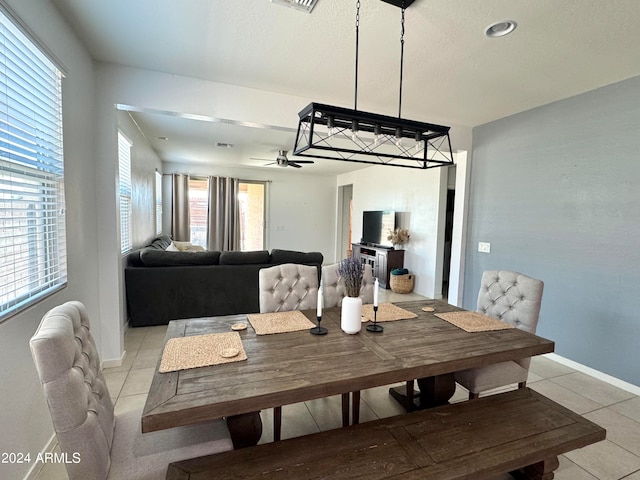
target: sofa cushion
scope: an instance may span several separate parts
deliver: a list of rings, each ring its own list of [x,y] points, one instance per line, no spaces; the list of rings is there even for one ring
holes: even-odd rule
[[[159,250],[164,250],[171,244],[172,240],[170,235],[161,234],[154,238],[148,246]]]
[[[319,252],[303,252],[287,250],[273,249],[271,252],[271,263],[276,264],[292,263],[297,264],[322,264],[323,260],[323,255]]]
[[[143,265],[148,267],[161,266],[174,266],[197,265],[218,265],[221,252],[215,251],[175,252],[169,251],[160,251],[148,246],[140,252],[140,258]]]
[[[270,259],[269,252],[265,250],[261,251],[249,251],[245,252],[237,251],[225,251],[221,252],[219,261],[221,265],[235,265],[258,264],[268,264]]]

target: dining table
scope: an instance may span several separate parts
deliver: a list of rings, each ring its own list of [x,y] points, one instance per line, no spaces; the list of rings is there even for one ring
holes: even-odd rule
[[[326,335],[313,335],[306,329],[293,332],[258,335],[245,314],[175,320],[169,323],[165,339],[165,346],[173,339],[230,332],[244,323],[248,328],[237,332],[247,359],[233,362],[160,373],[162,358],[158,362],[141,419],[143,433],[226,418],[235,444],[244,446],[257,443],[261,434],[260,410],[336,395],[343,395],[343,425],[349,424],[349,409],[352,408],[352,423],[358,423],[359,391],[371,388],[422,379],[421,388],[433,388],[432,395],[443,397],[434,400],[434,404],[445,403],[452,394],[453,374],[458,371],[553,352],[555,342],[516,328],[470,332],[440,318],[439,314],[465,311],[440,300],[419,300],[394,303],[411,317],[377,323],[384,328],[380,333],[367,330],[364,322],[359,333],[350,335],[342,331],[340,307],[322,310],[321,325],[327,329]],[[316,309],[301,312],[313,324],[317,323]],[[349,394],[354,401],[349,407]]]

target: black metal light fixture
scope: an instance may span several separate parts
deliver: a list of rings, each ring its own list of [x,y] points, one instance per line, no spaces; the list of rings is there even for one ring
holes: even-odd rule
[[[381,0],[402,9],[401,32],[400,79],[398,117],[395,117],[360,111],[357,108],[359,20],[360,0],[356,1],[355,97],[353,110],[319,103],[311,103],[299,113],[299,121],[293,155],[300,156],[381,165],[397,166],[423,169],[454,165],[449,132],[450,127],[405,119],[401,118],[405,11],[415,0]]]

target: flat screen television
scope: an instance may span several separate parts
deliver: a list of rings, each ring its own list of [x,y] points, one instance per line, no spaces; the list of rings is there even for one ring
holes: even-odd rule
[[[363,211],[362,236],[361,243],[377,246],[392,247],[391,241],[386,239],[390,230],[392,231],[396,228],[395,217],[395,211],[387,210],[383,211]]]

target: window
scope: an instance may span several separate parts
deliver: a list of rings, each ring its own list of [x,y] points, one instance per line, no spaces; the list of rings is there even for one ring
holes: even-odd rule
[[[131,150],[132,144],[119,130],[118,137],[119,175],[119,192],[120,214],[120,225],[121,251],[124,255],[132,249],[132,233],[131,229],[132,217],[131,213],[132,207],[131,167]]]
[[[238,199],[240,210],[241,251],[263,250],[264,246],[265,206],[265,190],[266,183],[259,181],[241,181],[239,184]]]
[[[155,203],[156,225],[156,234],[161,234],[162,232],[162,175],[160,172],[156,171],[155,174]]]
[[[199,245],[207,248],[207,229],[208,207],[208,180],[205,178],[189,177],[189,212],[190,234],[190,242],[194,245]]]
[[[28,305],[66,285],[67,281],[65,224],[64,219],[64,177],[63,160],[61,72],[17,26],[0,9],[0,319],[5,318]]]

